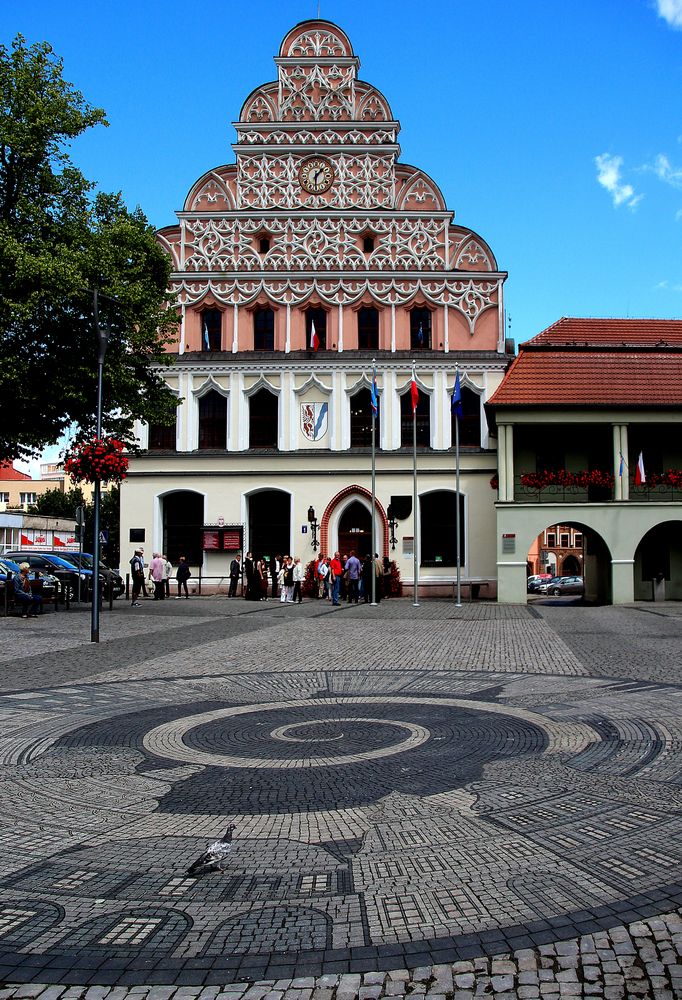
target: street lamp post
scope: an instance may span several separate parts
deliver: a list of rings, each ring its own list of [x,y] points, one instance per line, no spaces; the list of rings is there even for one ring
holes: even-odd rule
[[[93,554],[92,601],[91,616],[91,642],[99,642],[99,623],[100,601],[99,574],[100,550],[100,529],[101,483],[97,478],[94,485]],[[108,324],[103,327],[99,323],[98,304],[98,293],[96,288],[93,292],[93,316],[98,345],[97,411],[96,420],[96,439],[101,439],[102,427],[103,366],[110,336],[110,330]]]

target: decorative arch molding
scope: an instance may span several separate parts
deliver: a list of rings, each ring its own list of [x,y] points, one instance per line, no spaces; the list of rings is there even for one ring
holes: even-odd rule
[[[192,388],[192,393],[195,399],[198,400],[206,395],[211,391],[215,391],[224,398],[229,399],[230,392],[229,388],[224,387],[218,383],[211,373],[202,384],[196,388]]]
[[[351,397],[363,389],[369,389],[371,392],[372,384],[372,379],[368,377],[364,371],[361,376],[351,385],[346,386],[345,392],[349,398]],[[383,389],[377,385],[377,392],[380,398],[383,393]]]
[[[460,371],[460,389],[466,388],[482,398],[484,395],[485,391],[484,387],[479,385],[471,380],[470,376],[466,372]],[[449,397],[451,397],[454,390],[455,382],[454,378],[451,387],[446,384],[446,389]]]
[[[303,385],[298,388],[294,389],[294,395],[299,396],[304,394],[310,390],[315,389],[325,395],[328,396],[332,395],[334,389],[326,387],[313,373],[306,381]]]
[[[281,392],[281,387],[275,386],[261,373],[257,381],[250,387],[243,392],[244,397],[250,397],[255,395],[263,389],[265,389],[275,396],[280,398]]]
[[[348,504],[344,501],[360,498],[364,500],[371,511],[371,503],[372,495],[370,489],[354,484],[346,487],[334,496],[327,506],[320,522],[320,551],[326,554],[329,550],[329,528],[331,519],[337,512],[339,508],[345,508]],[[388,519],[384,508],[380,501],[375,496],[375,506],[374,513],[379,516],[381,521],[383,540],[382,552],[388,552],[389,541]]]
[[[433,387],[429,388],[420,378],[418,374],[415,371],[415,381],[420,392],[422,392],[429,397],[433,397],[435,390]],[[402,396],[410,391],[411,383],[412,379],[409,375],[402,387],[397,387],[397,392],[398,396]]]
[[[412,178],[406,177],[403,189],[400,193],[396,205],[396,210],[421,210],[442,211],[446,209],[445,200],[436,183],[426,174],[422,170],[417,170]]]
[[[237,207],[235,197],[222,173],[236,175],[236,167],[232,165],[225,165],[213,169],[203,175],[195,183],[190,190],[185,201],[184,210],[189,211],[205,210],[218,211],[233,210]]]

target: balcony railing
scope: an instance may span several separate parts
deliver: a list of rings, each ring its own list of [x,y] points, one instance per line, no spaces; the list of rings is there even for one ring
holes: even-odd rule
[[[615,501],[615,492],[612,488],[601,486],[591,486],[584,488],[551,484],[539,489],[521,485],[520,477],[515,477],[514,502],[542,504],[557,503],[569,504],[592,503],[606,503]],[[665,484],[636,486],[630,481],[629,490],[629,500],[620,502],[682,503],[682,486],[673,486]]]

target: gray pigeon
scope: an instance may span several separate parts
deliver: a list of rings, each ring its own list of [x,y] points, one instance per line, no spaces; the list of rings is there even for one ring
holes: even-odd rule
[[[232,850],[232,839],[235,825],[231,824],[227,829],[224,838],[209,845],[207,849],[190,867],[186,873],[188,877],[195,877],[212,872],[221,872]]]

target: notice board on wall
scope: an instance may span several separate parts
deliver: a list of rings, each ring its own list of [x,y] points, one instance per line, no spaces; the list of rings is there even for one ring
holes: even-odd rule
[[[230,552],[241,551],[243,546],[243,525],[227,525],[221,526],[207,525],[203,527],[202,534],[203,540],[202,547],[204,551],[225,551]]]

